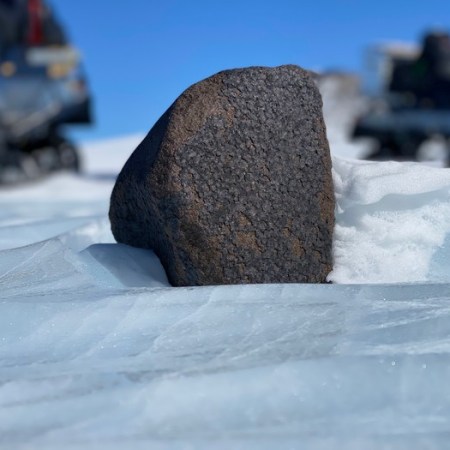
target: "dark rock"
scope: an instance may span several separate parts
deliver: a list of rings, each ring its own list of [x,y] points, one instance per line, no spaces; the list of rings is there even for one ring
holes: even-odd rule
[[[159,120],[131,156],[119,175],[111,197],[110,216],[113,233],[117,241],[134,246],[154,249],[166,270],[170,281],[174,286],[242,283],[305,282],[324,282],[332,267],[331,250],[334,221],[334,199],[329,148],[323,119],[321,97],[309,74],[298,66],[281,66],[276,68],[254,67],[221,72],[192,86],[183,93]]]

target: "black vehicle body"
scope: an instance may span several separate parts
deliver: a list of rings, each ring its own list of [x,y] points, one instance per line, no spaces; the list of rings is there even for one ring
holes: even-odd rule
[[[74,146],[62,136],[62,126],[68,124],[91,124],[91,100],[79,52],[68,43],[63,29],[44,0],[0,0],[0,184],[11,183],[35,178],[50,172],[62,169],[79,170],[80,166],[79,156]]]
[[[61,134],[61,124],[91,124],[91,111],[89,94],[77,51],[70,46],[62,47],[37,47],[33,48],[15,47],[5,54],[0,63],[0,183],[13,182],[36,177],[51,171],[64,168],[74,170],[79,170],[79,159],[75,148]]]
[[[447,142],[450,138],[450,37],[444,33],[430,33],[425,36],[422,48],[406,50],[392,47],[377,48],[378,56],[384,57],[383,65],[378,67],[381,83],[378,87],[378,91],[372,98],[372,104],[368,111],[357,120],[353,132],[353,137],[369,137],[374,139],[377,145],[369,159],[419,160],[421,156],[419,151],[424,143],[433,138],[440,138],[447,145],[446,164],[449,165],[448,148]],[[372,71],[377,70],[372,65]]]

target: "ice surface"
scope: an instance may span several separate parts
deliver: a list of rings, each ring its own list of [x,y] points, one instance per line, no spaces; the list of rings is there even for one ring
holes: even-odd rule
[[[120,448],[157,442],[159,448],[287,448],[300,440],[308,446],[361,445],[380,448],[389,443],[445,442],[448,431],[450,389],[447,381],[450,374],[450,285],[273,285],[190,288],[134,287],[130,279],[127,287],[105,283],[107,277],[101,276],[83,254],[59,249],[63,245],[56,240],[22,249],[22,261],[7,270],[2,266],[0,276],[9,286],[0,307],[0,445],[33,444],[33,448],[56,448],[70,443],[75,448]],[[136,273],[144,273],[146,259],[135,258]],[[117,258],[109,260],[111,273],[123,263]],[[89,247],[89,255],[108,254],[97,246]]]
[[[155,253],[114,243],[107,218],[109,196],[118,170],[141,137],[85,146],[84,156],[86,170],[82,176],[58,175],[38,184],[0,192],[0,448],[37,449],[167,449],[283,449],[287,448],[330,449],[447,448],[450,434],[450,171],[403,163],[370,163],[348,159],[361,154],[362,148],[346,142],[343,131],[334,129],[328,122],[337,203],[334,253],[335,265],[330,277],[337,285],[258,285],[171,288]]]
[[[161,448],[214,448],[216,439],[222,447],[283,448],[300,439],[312,447],[334,443],[362,445],[430,441],[437,442],[447,436],[450,393],[447,380],[450,375],[450,285],[274,285],[189,288],[141,287],[142,282],[163,284],[160,271],[151,276],[145,272],[150,256],[134,257],[135,282],[125,274],[120,283],[111,276],[121,267],[128,251],[131,258],[135,250],[120,245],[113,259],[108,245],[95,245],[80,253],[68,249],[57,239],[20,249],[20,257],[0,267],[0,278],[6,287],[0,307],[0,446],[32,443],[34,448],[55,448],[66,445],[117,448],[156,440]],[[105,259],[110,278],[97,272]]]

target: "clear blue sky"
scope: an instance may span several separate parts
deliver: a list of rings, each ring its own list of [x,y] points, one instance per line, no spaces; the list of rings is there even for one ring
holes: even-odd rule
[[[450,29],[450,0],[279,0],[273,1],[239,0],[162,0],[158,2],[151,0],[50,0],[75,45],[81,49],[85,57],[85,64],[95,98],[96,126],[75,136],[84,139],[93,139],[147,131],[180,93],[191,84],[223,69],[255,65],[276,65],[292,63],[313,69],[339,69],[357,71],[361,69],[364,47],[381,40],[417,41],[428,26]]]

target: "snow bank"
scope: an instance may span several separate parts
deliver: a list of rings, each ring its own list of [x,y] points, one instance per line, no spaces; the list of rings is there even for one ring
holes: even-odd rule
[[[334,253],[335,267],[328,279],[338,283],[437,282],[450,282],[450,170],[429,167],[414,163],[381,162],[377,163],[340,159],[335,157],[333,161],[333,172],[337,205],[334,241]]]

